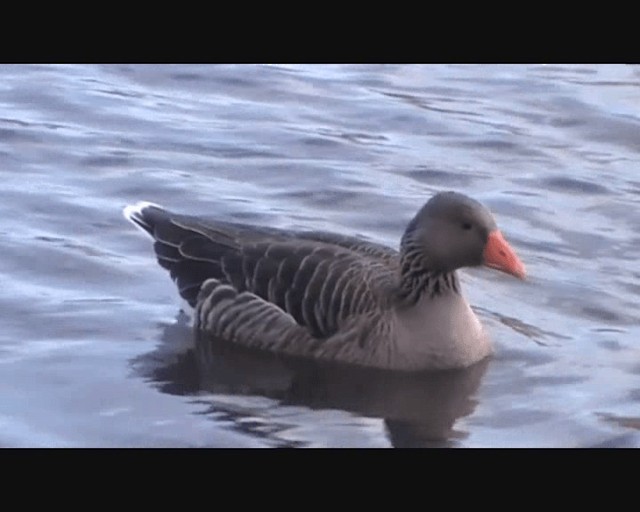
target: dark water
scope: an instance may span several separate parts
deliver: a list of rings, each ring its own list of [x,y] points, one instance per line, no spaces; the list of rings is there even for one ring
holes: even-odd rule
[[[636,66],[111,66],[0,66],[0,241],[3,250],[0,259],[0,446],[640,446],[640,266],[640,68]],[[467,371],[420,375],[398,375],[301,364],[221,348],[213,368],[199,370],[190,351],[191,335],[172,282],[153,259],[150,241],[122,219],[121,207],[143,198],[183,212],[202,213],[279,227],[323,229],[366,236],[395,247],[407,221],[433,192],[445,189],[461,190],[489,205],[532,275],[526,283],[482,269],[464,272],[465,292],[496,340],[496,357]]]

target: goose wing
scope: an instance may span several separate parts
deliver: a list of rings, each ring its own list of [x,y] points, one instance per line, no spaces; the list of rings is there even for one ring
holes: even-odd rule
[[[317,338],[326,338],[337,332],[343,320],[357,314],[383,306],[393,283],[397,253],[383,246],[353,238],[322,232],[295,233],[271,228],[260,228],[248,225],[204,220],[196,217],[174,215],[156,206],[148,205],[127,217],[155,238],[154,248],[160,265],[169,270],[182,296],[194,307],[207,298],[199,293],[204,282],[209,278],[230,285],[239,293],[248,292],[278,307]]]

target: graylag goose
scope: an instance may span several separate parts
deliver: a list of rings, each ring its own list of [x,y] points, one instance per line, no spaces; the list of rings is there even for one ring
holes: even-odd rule
[[[491,212],[479,202],[457,192],[442,192],[432,197],[407,225],[398,250],[357,238],[319,231],[290,231],[174,214],[152,203],[144,202],[124,208],[125,217],[152,237],[159,264],[169,271],[182,297],[195,309],[194,322],[197,343],[213,343],[219,340],[293,356],[404,371],[460,368],[469,366],[492,354],[491,341],[463,295],[456,269],[483,265],[525,279],[525,267],[499,231]]]

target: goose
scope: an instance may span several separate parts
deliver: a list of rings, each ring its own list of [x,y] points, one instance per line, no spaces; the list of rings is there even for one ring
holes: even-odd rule
[[[153,203],[141,202],[123,208],[124,217],[152,237],[158,263],[170,272],[182,298],[194,309],[194,332],[197,346],[222,340],[229,343],[301,358],[401,371],[441,370],[468,367],[493,354],[491,340],[463,294],[456,270],[465,267],[486,266],[522,279],[526,276],[525,267],[500,231],[489,209],[477,201],[458,192],[448,191],[433,195],[407,225],[398,250],[358,238],[324,231],[293,231],[173,213]]]

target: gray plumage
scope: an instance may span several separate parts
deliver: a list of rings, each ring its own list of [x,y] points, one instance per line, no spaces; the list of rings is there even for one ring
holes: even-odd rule
[[[476,319],[461,294],[455,268],[482,263],[482,252],[489,232],[495,228],[493,217],[482,205],[460,194],[444,193],[433,197],[410,223],[402,239],[400,251],[352,237],[317,231],[296,232],[173,214],[149,202],[125,208],[125,216],[154,239],[154,248],[159,264],[169,271],[181,295],[195,310],[195,328],[199,345],[222,339],[246,346],[294,355],[396,369],[442,368],[467,365],[487,355],[490,349]],[[461,340],[454,327],[452,340],[437,325],[425,333],[422,324],[436,324],[450,320],[438,318],[445,304],[467,332],[468,340]],[[415,325],[424,331],[420,334],[407,331]],[[430,336],[443,339],[428,340]]]

